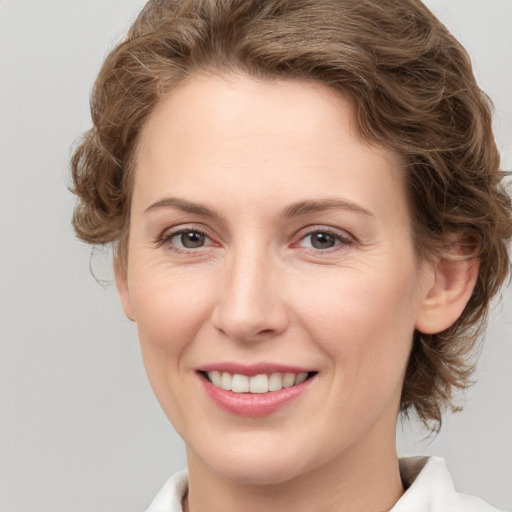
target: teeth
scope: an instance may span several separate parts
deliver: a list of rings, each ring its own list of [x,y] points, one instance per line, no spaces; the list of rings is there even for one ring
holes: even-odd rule
[[[283,388],[287,388],[292,387],[295,383],[295,374],[291,373],[285,373],[283,379]]]
[[[230,391],[232,388],[232,378],[231,374],[224,372],[221,376],[221,381],[220,386],[222,389]]]
[[[249,391],[252,393],[267,393],[269,390],[269,381],[268,376],[263,374],[264,375],[259,375],[249,378]]]
[[[297,385],[305,381],[306,380],[308,375],[307,372],[302,372],[304,373],[301,373],[296,376],[295,385]]]
[[[297,374],[291,373],[274,373],[270,375],[263,374],[250,377],[239,374],[232,374],[225,372],[212,371],[207,373],[209,379],[214,385],[223,389],[237,393],[248,393],[261,394],[273,391],[278,391],[284,388],[288,388],[302,383],[307,379],[308,373],[305,372]]]
[[[283,388],[282,381],[282,374],[278,373],[275,373],[270,376],[269,381],[269,391],[277,391]]]
[[[231,389],[233,392],[240,393],[244,393],[249,392],[249,378],[246,376],[238,374],[234,374],[232,380]]]
[[[217,371],[213,371],[208,374],[210,379],[215,386],[220,387],[221,387],[221,382],[222,376],[221,378],[221,373]]]

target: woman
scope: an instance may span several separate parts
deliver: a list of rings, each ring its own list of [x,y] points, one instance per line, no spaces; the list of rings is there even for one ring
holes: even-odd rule
[[[93,126],[73,156],[74,191],[79,198],[73,223],[79,237],[91,243],[114,243],[116,280],[126,316],[137,323],[146,370],[157,398],[187,447],[188,472],[173,476],[148,511],[283,510],[494,510],[480,500],[456,493],[440,459],[397,459],[395,441],[397,414],[413,412],[434,430],[440,425],[442,408],[451,407],[453,391],[467,385],[475,340],[484,321],[490,301],[506,277],[509,264],[506,246],[512,235],[510,200],[503,190],[487,99],[477,86],[465,50],[418,0],[273,0],[162,0],[149,2],[122,43],[108,56],[96,83],[92,103]]]

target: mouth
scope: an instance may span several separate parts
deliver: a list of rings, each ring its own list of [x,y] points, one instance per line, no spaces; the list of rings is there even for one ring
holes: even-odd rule
[[[300,401],[300,397],[306,395],[316,379],[319,371],[313,371],[308,368],[265,362],[246,365],[232,362],[220,362],[203,366],[196,369],[197,375],[207,396],[219,407],[228,413],[251,418],[259,418],[271,415]]]
[[[281,372],[263,373],[255,375],[247,375],[239,373],[232,373],[225,371],[199,371],[200,375],[211,383],[214,387],[237,394],[264,394],[281,391],[281,390],[295,387],[314,377],[317,373],[316,371],[306,372]]]

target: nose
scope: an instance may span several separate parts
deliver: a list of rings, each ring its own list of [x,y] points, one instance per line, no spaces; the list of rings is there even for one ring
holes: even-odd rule
[[[272,262],[272,257],[267,254],[258,254],[253,251],[244,251],[243,254],[234,255],[226,265],[223,273],[219,277],[221,281],[218,292],[218,300],[212,315],[212,321],[216,329],[231,339],[238,342],[253,342],[268,340],[281,334],[287,329],[289,320],[286,305],[284,298],[282,272],[278,265]]]

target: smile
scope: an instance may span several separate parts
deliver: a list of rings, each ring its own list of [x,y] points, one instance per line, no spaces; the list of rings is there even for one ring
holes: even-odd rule
[[[290,388],[300,384],[308,378],[308,372],[292,373],[282,373],[262,374],[253,376],[249,376],[237,373],[233,374],[226,372],[215,371],[205,372],[206,378],[216,387],[235,393],[244,393],[263,394],[278,391],[284,388]]]
[[[310,388],[318,373],[317,371],[307,371],[303,368],[271,364],[259,364],[246,366],[237,364],[223,363],[200,368],[197,372],[206,395],[220,408],[232,414],[255,418],[262,417],[275,413],[298,399]]]

